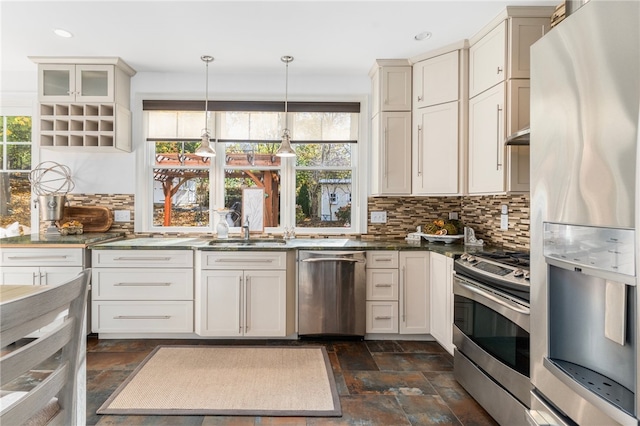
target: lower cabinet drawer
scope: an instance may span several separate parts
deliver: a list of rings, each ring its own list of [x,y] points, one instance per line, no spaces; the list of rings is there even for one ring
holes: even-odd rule
[[[95,301],[92,304],[92,331],[100,333],[124,333],[153,332],[165,333],[188,332],[194,332],[193,319],[193,301]]]
[[[378,301],[371,302],[367,301],[366,304],[366,333],[399,333],[398,302],[394,301],[376,302]]]
[[[194,300],[193,269],[164,269],[159,271],[136,269],[93,268],[92,273],[92,300]]]

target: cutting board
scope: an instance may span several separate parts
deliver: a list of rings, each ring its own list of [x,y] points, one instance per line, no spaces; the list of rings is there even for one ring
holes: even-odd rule
[[[83,224],[83,232],[105,232],[109,230],[113,222],[112,212],[109,208],[101,206],[89,206],[85,207],[81,206],[65,206],[63,213],[63,218],[58,222],[61,224],[74,220]]]

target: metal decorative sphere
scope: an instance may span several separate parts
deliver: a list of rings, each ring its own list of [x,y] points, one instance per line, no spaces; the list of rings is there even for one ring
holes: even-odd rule
[[[39,163],[31,172],[29,178],[34,194],[39,196],[44,195],[64,195],[70,192],[75,186],[71,176],[71,172],[68,166],[51,161]]]

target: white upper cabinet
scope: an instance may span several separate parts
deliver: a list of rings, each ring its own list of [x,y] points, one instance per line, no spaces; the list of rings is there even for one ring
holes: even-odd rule
[[[38,57],[29,57],[32,61],[38,64],[39,132],[38,138],[40,147],[49,149],[74,150],[124,151],[129,153],[132,149],[131,136],[130,79],[136,72],[118,57],[80,57],[76,58]]]
[[[417,62],[413,67],[413,91],[414,95],[413,102],[414,109],[445,103],[458,100],[459,96],[459,52],[456,50],[423,61]]]
[[[73,65],[51,64],[42,64],[39,68],[39,101],[68,102],[114,102],[114,65]]]
[[[504,84],[500,84],[469,100],[469,193],[476,194],[504,192],[504,122],[505,112],[504,108],[505,100]]]
[[[491,87],[505,80],[506,70],[505,72],[506,50],[507,46],[506,41],[506,31],[507,23],[505,20],[476,43],[470,47],[469,52],[470,73],[469,78],[469,89],[471,98]]]
[[[459,193],[459,165],[460,161],[459,142],[459,102],[456,101],[414,110],[414,128],[412,150],[412,195],[450,195]]]
[[[407,60],[377,60],[370,72],[372,84],[372,114],[374,115],[380,112],[387,111],[411,111],[412,69]]]
[[[528,79],[530,74],[530,46],[548,31],[550,24],[550,17],[511,17],[502,21],[486,34],[477,40],[472,42],[469,52],[470,75],[469,80],[469,96],[473,97],[495,85],[508,79]],[[538,15],[546,13],[547,8],[540,8]]]
[[[372,120],[372,147],[371,154],[373,167],[372,168],[371,192],[375,195],[407,195],[411,193],[411,112],[383,112],[374,116]]]
[[[407,60],[377,60],[371,69],[369,74],[372,84],[372,138],[371,161],[373,166],[371,172],[371,194],[376,195],[408,195],[411,191],[411,81],[412,69]]]

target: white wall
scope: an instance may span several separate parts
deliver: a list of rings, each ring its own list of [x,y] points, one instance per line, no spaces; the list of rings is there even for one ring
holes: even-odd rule
[[[132,153],[85,153],[57,151],[42,149],[34,155],[34,165],[43,161],[55,161],[70,166],[75,184],[74,193],[119,193],[128,194],[135,193],[136,167],[141,165],[140,159],[136,160],[136,156],[143,154],[144,136],[142,125],[142,99],[204,99],[205,73],[203,67],[203,72],[198,74],[171,74],[144,72],[136,74],[131,81],[131,105],[133,126],[132,135],[134,149]],[[366,74],[361,76],[345,75],[297,75],[294,63],[289,70],[289,100],[332,100],[357,101],[369,96],[370,80]],[[209,67],[209,100],[269,100],[280,101],[284,99],[285,83],[284,70],[279,74],[257,74],[249,72],[230,75],[219,75],[215,73],[215,63]],[[23,93],[23,97],[36,101],[37,79],[37,72],[34,68],[33,73],[2,73],[2,90]]]

